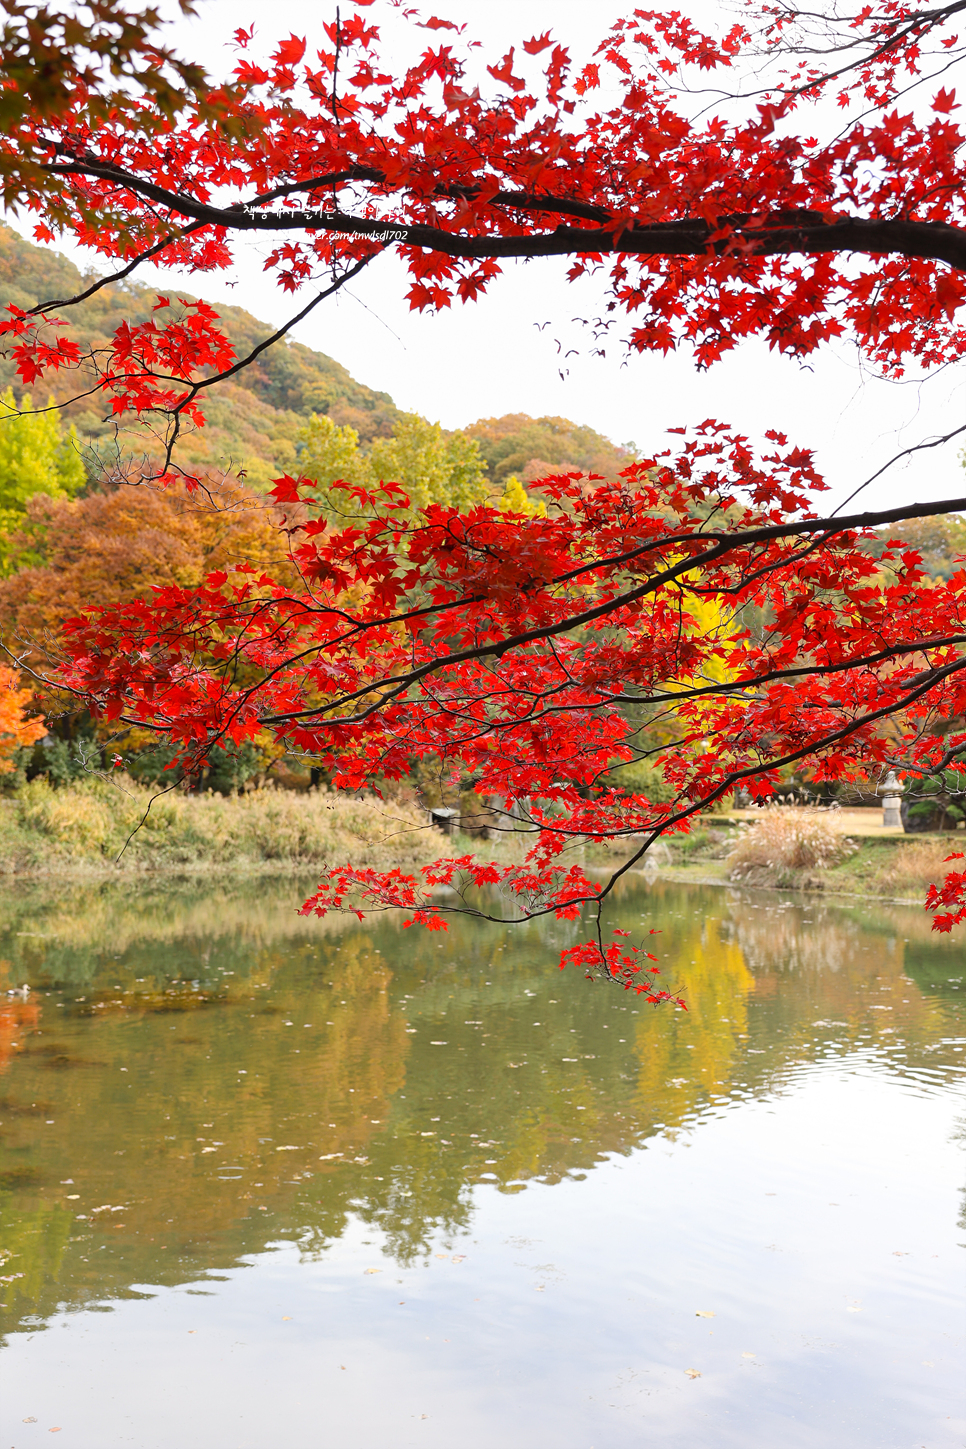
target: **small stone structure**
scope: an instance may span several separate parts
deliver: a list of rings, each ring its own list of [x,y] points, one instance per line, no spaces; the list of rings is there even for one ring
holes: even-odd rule
[[[883,794],[883,828],[903,828],[903,822],[901,816],[901,798],[903,790],[903,786],[896,776],[894,770],[890,770],[881,787]]]

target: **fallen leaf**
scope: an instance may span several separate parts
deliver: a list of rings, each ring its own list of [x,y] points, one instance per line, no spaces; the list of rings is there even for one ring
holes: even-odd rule
[[[381,1273],[382,1270],[375,1268],[371,1268],[364,1270],[364,1274],[376,1274]]]
[[[465,1260],[466,1255],[454,1255],[452,1259],[453,1263],[459,1263]]]
[[[30,1416],[26,1418],[21,1422],[28,1423],[36,1423],[37,1421],[36,1416]]]
[[[694,1379],[701,1377],[701,1372],[694,1369],[688,1369],[684,1371],[689,1378]]]
[[[756,1354],[753,1352],[743,1352],[741,1357],[748,1359],[752,1359],[756,1357]]]
[[[717,1315],[712,1311],[706,1310],[696,1310],[695,1316],[706,1318],[713,1318]]]
[[[283,1316],[282,1321],[292,1321],[292,1317],[290,1316]]]
[[[448,1254],[438,1253],[434,1255],[437,1259],[448,1260]]]

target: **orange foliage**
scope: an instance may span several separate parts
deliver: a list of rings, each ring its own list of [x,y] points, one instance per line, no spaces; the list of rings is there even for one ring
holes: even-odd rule
[[[44,645],[58,646],[61,621],[98,606],[150,595],[153,586],[197,585],[209,571],[231,566],[244,558],[256,566],[285,564],[285,536],[279,532],[270,507],[256,494],[240,489],[217,499],[217,511],[207,499],[191,498],[174,486],[163,493],[143,487],[123,486],[113,491],[69,502],[38,495],[29,501],[25,525],[16,539],[25,567],[0,583],[0,622],[9,643],[28,647],[35,660],[41,659]]]
[[[13,768],[12,756],[18,748],[32,744],[46,733],[46,726],[42,717],[25,718],[25,711],[32,697],[32,690],[18,688],[19,680],[17,671],[0,665],[0,774],[10,772]]]

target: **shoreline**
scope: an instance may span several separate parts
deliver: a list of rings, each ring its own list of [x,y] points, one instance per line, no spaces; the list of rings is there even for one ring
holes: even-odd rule
[[[303,793],[267,789],[233,797],[158,795],[132,782],[94,780],[60,790],[34,781],[0,802],[0,882],[83,884],[216,884],[228,879],[317,878],[340,864],[416,873],[435,859],[473,854],[505,866],[524,862],[529,832],[510,833],[491,840],[442,833],[413,802],[316,789]],[[930,882],[941,881],[950,867],[944,862],[966,838],[952,832],[907,834],[882,828],[880,810],[840,812],[833,828],[848,847],[810,867],[782,864],[783,852],[743,858],[741,879],[730,879],[749,812],[703,816],[691,832],[657,842],[646,860],[629,867],[648,878],[673,883],[832,896],[921,906]],[[640,841],[589,842],[573,849],[569,860],[590,872],[605,873],[627,865]]]
[[[18,883],[33,885],[45,882],[72,886],[123,881],[131,885],[156,885],[162,882],[185,885],[240,879],[318,878],[330,862],[295,858],[255,859],[243,856],[232,860],[151,861],[57,860],[25,866],[0,858],[0,890]],[[699,864],[671,863],[633,868],[631,874],[667,884],[694,885],[770,894],[791,892],[808,898],[837,898],[845,900],[876,900],[886,904],[922,906],[927,884],[923,883],[920,896],[873,889],[849,889],[845,883],[803,872],[803,879],[768,882],[731,879],[725,872],[708,868],[719,862],[703,861]],[[347,851],[354,864],[416,872],[445,853],[446,837],[439,833],[440,852],[392,853],[391,857],[365,847]],[[470,850],[511,865],[519,853],[493,848],[493,843],[457,840],[455,854]],[[620,857],[605,860],[598,858],[581,862],[589,874],[606,874],[622,865]]]

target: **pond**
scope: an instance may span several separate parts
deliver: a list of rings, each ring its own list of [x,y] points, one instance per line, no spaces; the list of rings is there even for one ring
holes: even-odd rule
[[[559,946],[578,938],[579,922],[486,927],[458,921],[443,938],[390,921],[303,920],[292,909],[314,882],[5,887],[0,946],[0,1229],[4,1390],[0,1444],[25,1449],[57,1430],[62,1449],[307,1449],[311,1446],[546,1449],[814,1448],[949,1449],[962,1443],[963,949],[932,934],[920,909],[648,882],[638,876],[618,896],[612,921],[634,932],[655,927],[663,983],[683,990],[689,1011],[654,1006],[556,969]]]

